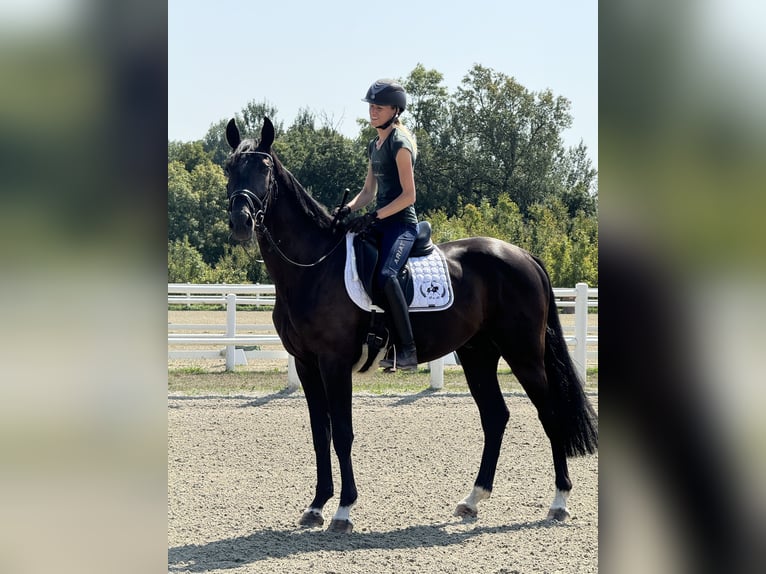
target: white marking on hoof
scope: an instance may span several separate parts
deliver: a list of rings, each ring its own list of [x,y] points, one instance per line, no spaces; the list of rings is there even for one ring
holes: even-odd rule
[[[351,533],[353,530],[353,524],[350,518],[350,511],[354,505],[352,504],[347,506],[339,506],[327,530],[328,532],[347,533]]]
[[[304,512],[301,517],[299,521],[299,525],[303,527],[317,527],[323,525],[324,521],[321,508],[317,508],[309,507]]]
[[[353,505],[349,505],[347,506],[339,506],[336,512],[333,517],[333,520],[350,520],[350,512]]]
[[[570,492],[557,489],[555,497],[547,516],[548,519],[552,519],[560,521],[564,521],[571,517],[566,505],[566,502]]]
[[[457,516],[475,518],[478,513],[478,503],[490,497],[492,492],[476,485],[470,494],[458,504],[458,505],[453,515]]]

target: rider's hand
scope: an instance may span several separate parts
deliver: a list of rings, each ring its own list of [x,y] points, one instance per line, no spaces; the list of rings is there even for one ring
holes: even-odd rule
[[[331,214],[336,221],[341,221],[351,213],[351,209],[347,204],[342,206],[338,206],[334,208]]]
[[[377,211],[365,214],[352,219],[347,226],[347,230],[357,234],[366,230],[376,222],[378,221]]]

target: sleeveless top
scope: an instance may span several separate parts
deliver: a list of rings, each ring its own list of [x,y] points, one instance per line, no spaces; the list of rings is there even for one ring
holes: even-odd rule
[[[379,209],[395,200],[403,191],[400,181],[395,158],[398,151],[403,148],[408,150],[412,156],[413,166],[415,161],[415,154],[409,139],[395,127],[378,150],[376,144],[379,138],[377,137],[371,141],[368,147],[368,155],[371,162],[373,174],[376,179],[378,188],[376,202],[376,209]],[[413,204],[403,210],[385,219],[387,221],[417,224],[417,215]]]

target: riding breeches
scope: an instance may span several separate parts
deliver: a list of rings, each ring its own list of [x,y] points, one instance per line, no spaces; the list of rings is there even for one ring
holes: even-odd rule
[[[376,279],[377,287],[382,290],[389,278],[396,277],[405,264],[416,239],[417,235],[417,228],[415,224],[397,222],[387,223],[383,220],[373,227],[373,234],[379,246],[379,263],[377,268]]]

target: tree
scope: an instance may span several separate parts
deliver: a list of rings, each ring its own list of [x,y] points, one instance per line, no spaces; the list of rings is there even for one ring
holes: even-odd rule
[[[249,282],[253,283],[266,282],[267,278],[264,265],[258,261],[256,254],[259,253],[256,245],[247,248],[252,250],[251,254],[243,245],[225,245],[224,254],[217,262],[209,275],[212,283],[242,283]]]
[[[168,141],[168,162],[178,161],[183,164],[186,171],[190,172],[198,165],[212,159],[212,154],[206,151],[201,140],[190,142]]]
[[[200,254],[190,243],[188,237],[184,236],[183,238],[174,240],[168,243],[168,283],[206,283],[210,270],[209,266],[205,263]]]
[[[227,242],[229,233],[226,217],[226,180],[221,168],[207,159],[194,167],[190,174],[178,160],[168,164],[168,239],[172,241],[185,237],[189,244],[195,248],[209,265],[214,264],[223,253],[223,247]]]
[[[180,161],[173,161],[168,163],[168,241],[185,238],[188,243],[190,234],[195,245],[200,245],[200,239],[197,235],[200,224],[196,218],[199,199],[192,186],[191,175]]]
[[[208,161],[195,167],[191,174],[191,185],[195,192],[198,200],[195,211],[195,217],[198,225],[196,236],[199,242],[196,246],[208,264],[213,265],[224,253],[224,247],[228,240],[229,234],[227,214],[226,178],[221,167]]]
[[[412,119],[412,125],[410,126],[413,130],[425,132],[429,137],[438,138],[446,127],[448,118],[447,106],[449,98],[448,89],[442,85],[444,75],[435,70],[428,70],[419,62],[402,84],[408,95],[407,113]]]
[[[453,99],[451,107],[452,133],[446,152],[453,166],[451,181],[456,182],[466,202],[479,202],[483,197],[494,201],[502,191],[507,192],[525,215],[533,204],[543,201],[553,191],[550,179],[550,172],[557,154],[562,148],[560,132],[570,126],[569,101],[562,97],[554,97],[549,90],[534,95],[513,79],[477,64],[464,78]]]
[[[276,151],[282,161],[315,199],[329,208],[339,203],[342,197],[343,190],[347,188],[355,194],[362,187],[366,173],[366,156],[358,144],[344,137],[333,127],[325,125],[316,130],[315,125],[315,116],[307,110],[303,110],[296,121],[274,145]]]
[[[449,93],[443,85],[443,75],[435,70],[426,70],[422,64],[418,64],[403,83],[409,98],[407,113],[403,117],[403,121],[417,137],[418,155],[414,168],[418,195],[418,209],[424,213],[433,210],[447,207],[450,202],[451,187],[445,156],[442,150],[444,134],[449,125]]]
[[[597,172],[592,166],[592,161],[588,158],[586,146],[581,142],[578,146],[568,150],[556,167],[560,181],[561,193],[559,194],[562,200],[567,207],[570,217],[574,217],[579,211],[594,217],[597,213]]]

